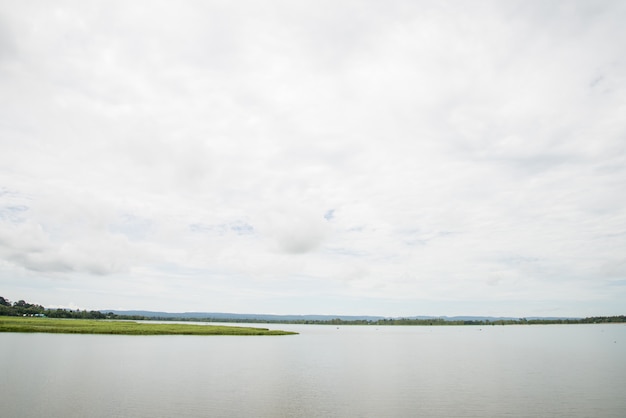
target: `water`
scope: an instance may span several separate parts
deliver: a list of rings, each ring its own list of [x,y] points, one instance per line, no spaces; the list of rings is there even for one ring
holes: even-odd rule
[[[276,337],[190,336],[114,336],[104,335],[0,334],[0,414],[6,418],[64,417],[273,417],[568,417],[626,417],[626,324],[589,325],[425,327],[319,326],[272,325],[267,327],[299,331],[301,335]]]

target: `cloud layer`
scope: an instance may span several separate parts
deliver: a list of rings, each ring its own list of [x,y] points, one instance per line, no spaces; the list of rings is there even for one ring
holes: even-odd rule
[[[626,60],[626,7],[620,1],[549,3],[515,1],[445,2],[236,2],[54,2],[5,2],[0,15],[0,284],[5,297],[52,305],[79,303],[91,308],[297,313],[560,315],[622,314],[626,294]]]

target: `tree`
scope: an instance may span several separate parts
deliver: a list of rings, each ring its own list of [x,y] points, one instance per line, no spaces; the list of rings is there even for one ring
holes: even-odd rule
[[[15,301],[13,305],[14,307],[25,308],[29,307],[29,304],[24,301],[25,300],[20,300],[16,302]]]

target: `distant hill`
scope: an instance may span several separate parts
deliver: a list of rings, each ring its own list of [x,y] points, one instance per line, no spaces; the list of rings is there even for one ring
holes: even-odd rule
[[[188,312],[176,313],[134,310],[100,310],[104,313],[111,312],[118,315],[141,316],[152,318],[169,318],[173,319],[177,318],[206,319],[243,320],[274,321],[329,321],[335,319],[340,319],[344,321],[376,321],[386,318],[381,316],[357,316],[335,315],[284,315],[262,314],[247,314],[227,313],[205,312]]]
[[[245,320],[280,322],[283,321],[330,321],[335,319],[339,319],[343,321],[377,321],[387,319],[417,319],[421,320],[440,319],[447,321],[487,321],[491,322],[500,321],[516,321],[520,319],[515,317],[466,316],[455,316],[451,317],[445,316],[440,317],[436,316],[385,317],[381,316],[360,316],[338,315],[284,315],[262,314],[249,314],[206,312],[187,312],[177,313],[136,310],[101,310],[100,312],[106,313],[111,312],[118,315],[137,316],[141,316],[150,318],[185,319],[202,319],[225,320],[231,321],[236,320],[246,321]],[[548,320],[573,319],[561,317],[528,317],[527,320]]]

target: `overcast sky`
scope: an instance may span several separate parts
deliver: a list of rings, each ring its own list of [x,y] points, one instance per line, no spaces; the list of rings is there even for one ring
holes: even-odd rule
[[[578,316],[626,314],[626,2],[622,1],[66,1],[0,1],[0,295],[14,301],[22,299],[49,307],[295,314]]]

